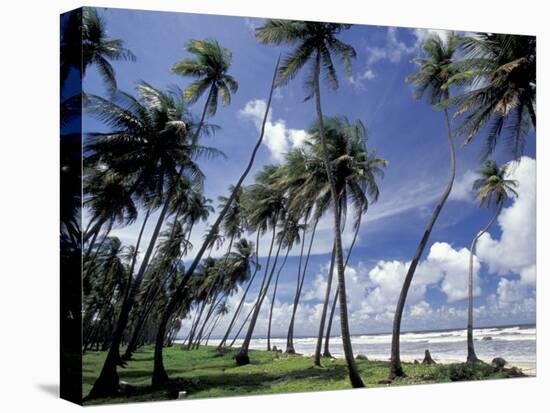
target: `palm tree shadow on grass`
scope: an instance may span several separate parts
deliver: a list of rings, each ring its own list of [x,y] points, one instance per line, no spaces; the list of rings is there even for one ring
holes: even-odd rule
[[[164,387],[155,389],[152,385],[126,384],[117,396],[121,398],[131,398],[135,400],[142,400],[177,399],[180,391],[186,391],[188,397],[212,390],[221,391],[222,395],[226,391],[230,391],[236,395],[243,395],[265,391],[269,392],[271,386],[287,381],[295,381],[307,379],[342,380],[347,377],[347,370],[345,365],[333,365],[320,369],[312,366],[304,369],[298,366],[293,371],[275,372],[250,372],[248,367],[273,364],[273,360],[253,360],[249,366],[236,367],[230,359],[218,364],[203,368],[199,365],[189,369],[188,373],[197,370],[214,370],[209,374],[199,374],[194,377],[180,376],[186,371],[181,369],[167,369],[168,375],[174,375]],[[137,370],[124,371],[120,374],[122,380],[138,381],[150,377],[150,370],[141,369]],[[93,403],[113,403],[112,399],[96,399]]]

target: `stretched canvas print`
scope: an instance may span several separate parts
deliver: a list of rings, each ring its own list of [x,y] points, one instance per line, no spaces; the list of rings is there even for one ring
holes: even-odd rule
[[[85,405],[157,400],[201,398],[528,377],[536,374],[535,202],[536,44],[534,36],[84,7],[61,15],[61,397]]]

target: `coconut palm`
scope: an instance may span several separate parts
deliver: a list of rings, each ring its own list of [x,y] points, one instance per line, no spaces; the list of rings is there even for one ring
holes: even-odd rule
[[[222,302],[218,307],[216,311],[217,317],[212,324],[212,325],[208,334],[205,345],[207,346],[209,341],[212,334],[219,322],[223,317],[229,313],[229,309],[226,303]]]
[[[154,364],[152,379],[153,386],[157,386],[165,384],[168,380],[168,376],[164,367],[162,354],[163,346],[167,330],[166,329],[169,322],[174,313],[184,300],[186,284],[201,260],[206,250],[211,244],[213,239],[218,232],[219,227],[224,217],[231,205],[233,199],[236,195],[234,190],[226,204],[211,227],[208,233],[196,255],[178,284],[168,303],[160,320],[155,341]],[[259,137],[252,151],[248,164],[235,185],[235,190],[239,189],[253,166],[257,153],[263,141],[266,123],[275,87],[276,74],[279,66],[279,60],[277,60],[271,84],[271,86],[261,127]]]
[[[453,103],[458,105],[456,116],[462,116],[462,122],[456,133],[465,135],[465,143],[469,143],[487,125],[487,132],[483,156],[486,157],[493,152],[498,141],[503,138],[508,141],[515,156],[518,157],[522,154],[526,136],[531,128],[536,128],[536,39],[532,36],[481,33],[464,38],[462,44],[466,55],[461,64],[460,73],[455,76],[456,83],[468,84],[471,90],[453,99]]]
[[[415,86],[415,97],[419,99],[426,95],[429,104],[436,108],[443,107],[444,116],[450,155],[450,174],[444,191],[431,216],[425,231],[407,271],[398,300],[393,322],[390,369],[390,379],[404,376],[400,358],[400,333],[402,316],[408,292],[418,264],[429,239],[430,235],[442,209],[452,189],[455,176],[455,152],[447,103],[450,97],[450,81],[457,72],[457,68],[453,59],[457,49],[459,38],[452,32],[446,41],[437,35],[431,35],[422,43],[422,48],[426,57],[416,59],[415,62],[419,67],[418,71],[408,76],[406,80]]]
[[[473,363],[479,361],[475,352],[473,334],[473,259],[478,239],[487,232],[499,215],[504,204],[510,195],[518,196],[515,189],[518,184],[515,180],[507,179],[508,171],[508,164],[504,164],[500,168],[494,160],[487,160],[483,166],[477,173],[482,176],[473,182],[473,188],[476,192],[476,196],[480,201],[480,206],[485,206],[490,208],[494,208],[494,212],[489,222],[473,239],[470,250],[468,281],[468,311],[467,334],[467,363]]]
[[[378,200],[380,191],[377,182],[377,178],[383,179],[384,175],[384,169],[389,163],[384,159],[378,158],[375,150],[367,151],[366,142],[366,129],[362,123],[358,121],[354,124],[344,123],[343,129],[348,135],[349,145],[346,156],[350,165],[346,180],[348,187],[349,185],[348,195],[355,211],[355,218],[353,223],[354,233],[344,264],[344,269],[346,268],[358,237],[363,215],[367,213],[369,206]],[[334,316],[339,293],[338,288],[335,293],[326,331],[323,357],[331,357],[329,344],[332,328],[332,321]]]
[[[111,333],[110,327],[116,314],[116,304],[126,287],[128,267],[124,264],[126,249],[117,237],[108,237],[98,249],[94,267],[89,270],[88,279],[90,285],[84,295],[83,336],[83,345],[84,351],[95,343],[99,345],[100,337],[102,337],[107,329],[107,336]]]
[[[240,350],[235,357],[237,365],[243,365],[251,363],[248,354],[249,347],[262,305],[274,275],[282,246],[282,242],[278,242],[271,267],[270,263],[277,235],[276,231],[278,224],[286,221],[286,214],[285,205],[286,201],[284,189],[279,185],[279,181],[282,168],[275,165],[266,165],[255,176],[255,182],[248,192],[249,225],[260,229],[264,232],[271,227],[271,241],[265,266],[263,280],[255,302],[247,331]],[[283,234],[287,229],[283,227]]]
[[[243,306],[247,296],[249,290],[253,283],[258,272],[261,268],[258,261],[259,255],[259,244],[260,236],[262,233],[260,226],[256,230],[255,258],[254,266],[254,270],[246,287],[242,295],[238,305],[234,312],[230,322],[223,337],[218,345],[219,350],[220,349],[225,346],[230,334],[237,319]],[[245,199],[249,197],[245,195]]]
[[[209,317],[216,306],[216,302],[212,295],[217,296],[216,288],[220,282],[221,284],[226,276],[223,262],[229,259],[234,240],[243,234],[245,223],[242,201],[243,193],[242,187],[237,189],[231,184],[228,191],[235,194],[231,202],[229,202],[229,198],[225,196],[219,196],[218,199],[220,203],[218,208],[222,209],[228,202],[230,206],[221,224],[224,235],[224,239],[229,239],[227,250],[221,263],[217,266],[218,270],[217,279],[212,283],[209,295],[211,306],[203,323],[203,327],[198,332],[199,339]],[[197,322],[191,331],[189,339],[188,347],[191,348],[195,334],[196,329],[209,300],[204,300],[197,316]]]
[[[301,69],[309,62],[309,71],[305,84],[307,94],[306,99],[315,97],[316,109],[323,152],[323,160],[329,183],[334,221],[334,236],[336,263],[340,296],[340,304],[342,340],[350,381],[353,387],[365,387],[358,373],[353,355],[348,320],[342,247],[340,218],[338,212],[338,199],[325,140],[321,102],[321,95],[320,76],[323,71],[331,89],[335,89],[339,86],[333,56],[338,56],[343,63],[347,71],[351,76],[351,61],[356,55],[355,50],[350,46],[340,41],[337,37],[342,31],[348,29],[350,25],[327,23],[274,20],[268,20],[265,25],[256,29],[256,34],[259,41],[265,44],[285,44],[295,46],[294,50],[284,59],[279,72],[278,83],[283,84],[294,78]]]
[[[254,244],[243,238],[238,241],[235,246],[235,250],[231,252],[218,261],[218,267],[217,271],[223,275],[218,281],[218,290],[219,298],[212,300],[217,304],[213,306],[207,315],[204,326],[218,304],[219,306],[222,300],[233,294],[238,290],[238,286],[250,279],[251,275],[250,266],[255,265],[254,252]],[[203,332],[199,331],[197,342],[199,342]]]
[[[156,241],[172,204],[172,199],[182,180],[202,181],[203,175],[195,160],[203,154],[213,156],[220,153],[215,150],[201,146],[190,136],[184,103],[178,90],[162,92],[143,82],[137,85],[139,100],[126,93],[119,93],[126,106],[95,96],[90,97],[90,112],[96,115],[111,127],[116,128],[114,132],[94,134],[87,150],[90,154],[86,161],[93,165],[106,164],[109,169],[124,175],[135,176],[134,181],[129,183],[128,196],[137,194],[148,199],[154,198],[162,199],[162,206],[147,248],[137,273],[130,282],[131,286],[127,289],[109,351],[101,372],[90,392],[90,397],[97,397],[117,393],[119,383],[116,365],[122,362],[119,352],[120,343],[128,322],[128,318],[153,252]],[[96,225],[102,223],[99,218]]]
[[[61,43],[61,84],[64,84],[72,68],[78,71],[84,76],[88,67],[94,65],[111,91],[116,90],[117,86],[114,69],[109,61],[129,60],[134,62],[135,58],[133,53],[124,47],[124,42],[119,39],[109,39],[104,20],[100,17],[96,9],[91,7],[82,7],[81,9],[72,13],[62,36]]]
[[[355,223],[356,234],[359,230],[361,216],[367,210],[369,203],[369,196],[374,203],[378,198],[379,194],[376,178],[383,175],[383,168],[387,165],[387,161],[377,158],[376,152],[368,153],[366,146],[366,129],[363,123],[359,121],[352,123],[345,117],[325,118],[324,130],[334,183],[338,199],[338,214],[341,222],[345,222],[349,203],[352,205],[356,214]],[[310,177],[316,177],[317,181],[311,181],[314,188],[326,188],[328,183],[322,161],[323,153],[318,123],[309,131],[310,139],[305,143],[312,155],[312,162],[308,168]],[[316,365],[321,365],[321,349],[325,328],[326,316],[329,304],[332,275],[336,263],[331,258],[331,263],[322,313],[314,361]],[[328,204],[329,193],[325,190],[319,193],[319,205]],[[313,173],[316,167],[318,172]]]
[[[220,95],[224,106],[231,104],[231,94],[237,93],[238,87],[238,82],[228,73],[232,60],[232,52],[228,49],[221,46],[216,40],[210,39],[204,40],[192,40],[187,43],[185,47],[186,51],[194,56],[186,58],[174,65],[171,70],[177,74],[190,77],[197,79],[186,88],[184,92],[184,99],[188,104],[192,104],[198,101],[203,94],[207,93],[207,97],[203,109],[198,126],[199,131],[200,130],[207,115],[214,116],[217,110]]]
[[[278,234],[278,242],[281,243],[283,248],[286,248],[286,252],[282,263],[280,266],[276,276],[274,286],[270,307],[268,323],[267,342],[267,347],[268,351],[272,350],[270,341],[271,337],[271,330],[273,311],[280,276],[283,269],[286,264],[290,251],[295,244],[301,242],[300,233],[304,228],[304,225],[300,224],[296,218],[290,216],[286,218],[284,225],[287,229],[282,229]]]

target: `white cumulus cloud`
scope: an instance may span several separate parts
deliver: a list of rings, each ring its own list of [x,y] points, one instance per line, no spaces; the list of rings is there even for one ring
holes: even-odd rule
[[[307,132],[302,129],[296,129],[288,128],[285,120],[281,119],[273,120],[271,108],[266,121],[264,138],[263,142],[267,147],[270,152],[272,160],[279,163],[283,162],[285,154],[291,149],[302,145],[308,136]],[[266,108],[266,101],[261,99],[257,99],[248,102],[239,112],[241,116],[252,121],[258,130],[260,130],[265,112]]]

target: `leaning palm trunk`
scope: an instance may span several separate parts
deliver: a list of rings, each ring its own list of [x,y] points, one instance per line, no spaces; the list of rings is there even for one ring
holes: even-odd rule
[[[260,291],[257,299],[255,305],[247,332],[242,344],[240,351],[236,354],[235,358],[237,365],[242,365],[249,364],[250,360],[248,354],[249,347],[252,337],[263,302],[266,296],[273,276],[277,267],[277,263],[282,245],[279,241],[273,264],[263,287]],[[287,229],[286,223],[282,233],[285,233]]]
[[[473,334],[473,259],[475,252],[477,241],[483,234],[487,232],[498,216],[502,208],[502,204],[499,204],[495,213],[489,222],[473,239],[470,250],[468,281],[468,310],[467,333],[467,363],[474,363],[479,361],[475,352]]]
[[[262,125],[259,138],[253,150],[247,166],[238,181],[226,204],[220,213],[198,252],[193,261],[188,268],[162,315],[159,325],[155,342],[154,365],[152,380],[153,387],[165,384],[168,380],[168,376],[164,367],[162,354],[163,346],[167,325],[172,315],[184,297],[185,287],[189,279],[195,270],[208,246],[212,243],[221,222],[232,204],[235,197],[241,186],[251,169],[258,151],[262,143],[265,130],[265,126],[271,103],[279,62],[279,58],[276,64]]]
[[[326,333],[324,346],[323,357],[332,357],[330,350],[330,343],[329,345],[331,335],[333,318],[334,316],[339,292],[337,288],[334,296],[328,323]],[[360,215],[355,230],[353,239],[347,254],[346,260],[344,265],[344,269],[346,269],[359,233],[361,223],[361,219],[362,215]]]
[[[193,349],[198,349],[203,338],[203,333],[214,312],[215,309],[224,297],[222,294],[218,299],[214,299],[207,313],[204,322],[203,321],[202,326],[199,330],[195,339],[194,346],[193,344]]]
[[[334,222],[334,241],[339,294],[341,331],[343,348],[348,370],[349,379],[353,387],[364,387],[364,384],[358,372],[356,364],[354,359],[349,327],[347,305],[345,279],[341,234],[340,215],[338,212],[338,197],[332,171],[327,144],[325,138],[323,117],[321,105],[320,82],[321,57],[318,51],[316,58],[316,62],[314,84],[315,90],[316,108],[319,125],[319,133],[322,146],[323,158],[331,193]]]
[[[229,345],[229,347],[233,347],[233,346],[241,333],[244,327],[247,323],[255,309],[255,305],[252,306],[252,307],[245,318],[245,319],[238,330],[234,337],[232,341]]]
[[[271,329],[273,312],[274,304],[276,297],[277,289],[280,276],[281,272],[287,261],[288,256],[292,245],[289,245],[286,252],[284,259],[277,273],[275,281],[272,299],[270,304],[270,308],[268,324],[267,343],[267,350],[270,351],[271,349],[271,345],[270,341],[271,337]]]
[[[404,372],[401,365],[400,356],[400,335],[401,321],[407,295],[417,266],[424,250],[428,242],[431,232],[448,197],[452,189],[454,180],[456,167],[455,162],[455,152],[448,111],[446,107],[444,110],[446,123],[448,143],[450,152],[450,173],[446,187],[433,213],[409,267],[398,300],[393,323],[391,350],[390,373],[389,377],[393,380],[394,378],[404,376]]]
[[[176,185],[173,183],[168,191],[162,210],[159,216],[150,241],[142,262],[134,280],[127,289],[127,294],[124,299],[118,319],[117,324],[109,350],[101,372],[90,392],[89,397],[92,398],[106,396],[114,394],[118,391],[119,385],[119,377],[117,371],[117,365],[122,362],[120,354],[120,346],[122,338],[128,322],[130,312],[140,288],[148,264],[154,249],[156,242],[169,208]],[[178,177],[182,174],[183,168],[182,166],[178,173]]]
[[[335,257],[335,247],[333,246],[331,257],[329,273],[328,274],[327,283],[321,316],[314,357],[314,365],[320,367],[321,365],[321,350],[324,331],[325,327],[326,317],[332,284],[334,271]]]
[[[213,322],[207,337],[206,339],[205,346],[208,346],[208,344],[210,340],[212,334],[219,322],[222,316],[222,314],[218,314],[218,315],[214,322]]]
[[[218,345],[218,349],[220,349],[225,345],[228,338],[230,334],[236,320],[239,315],[246,298],[249,290],[257,274],[259,269],[258,260],[260,229],[258,229],[256,239],[256,259],[255,268],[253,273],[242,296],[226,331],[222,339]]]
[[[291,318],[287,335],[287,341],[286,348],[285,352],[289,354],[295,354],[295,351],[293,343],[295,318],[301,295],[309,261],[310,256],[318,222],[320,221],[318,216],[315,220],[312,232],[304,266],[302,270],[301,278],[298,279],[297,289],[294,300]]]
[[[187,349],[191,349],[195,342],[196,335],[198,326],[199,326],[203,312],[208,304],[208,300],[212,294],[217,284],[222,277],[221,273],[216,276],[216,277],[212,284],[209,287],[206,297],[201,306],[198,318],[191,331]],[[224,261],[226,260],[231,250],[233,244],[234,238],[233,234],[230,240],[228,249]],[[199,334],[201,330],[200,329]]]

